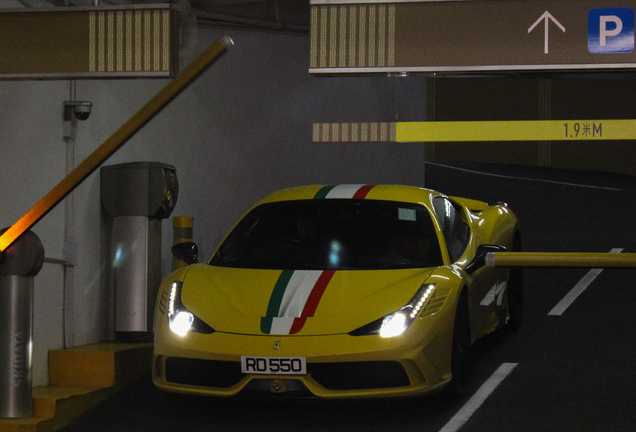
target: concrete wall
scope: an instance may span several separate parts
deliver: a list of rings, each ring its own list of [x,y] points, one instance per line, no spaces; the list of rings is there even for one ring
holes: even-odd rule
[[[158,161],[176,166],[180,184],[179,200],[174,215],[189,215],[195,218],[195,237],[204,255],[210,254],[222,234],[256,200],[273,190],[297,184],[354,182],[424,184],[424,148],[418,144],[311,144],[312,122],[353,121],[392,121],[398,110],[401,119],[424,119],[426,115],[426,80],[415,78],[399,82],[383,77],[318,78],[308,75],[309,37],[276,35],[268,33],[229,31],[236,45],[127,143],[106,164],[139,161]],[[130,80],[22,81],[0,81],[0,226],[10,226],[64,177],[67,166],[62,116],[63,101],[68,100],[74,84],[76,99],[93,102],[93,113],[87,121],[78,123],[74,152],[75,164],[81,162],[166,84],[166,80]],[[47,384],[46,356],[49,349],[114,339],[113,296],[111,285],[110,245],[112,220],[101,210],[99,176],[97,171],[76,189],[72,195],[50,213],[32,229],[42,238],[47,258],[64,259],[65,225],[77,250],[77,261],[66,275],[69,281],[65,295],[64,266],[48,262],[35,280],[34,385]],[[171,222],[164,221],[162,271],[166,275],[170,270]],[[198,52],[223,33],[210,29],[199,29]]]

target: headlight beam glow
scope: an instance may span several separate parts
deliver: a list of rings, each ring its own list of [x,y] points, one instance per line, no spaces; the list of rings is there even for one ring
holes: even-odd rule
[[[185,311],[179,311],[173,318],[169,320],[169,324],[170,328],[173,332],[179,336],[185,336],[189,331],[194,319],[193,315],[189,312]]]
[[[424,284],[410,301],[400,310],[384,318],[380,330],[380,337],[387,338],[398,336],[404,332],[411,324],[423,309],[427,302],[431,297],[436,285],[434,284]]]

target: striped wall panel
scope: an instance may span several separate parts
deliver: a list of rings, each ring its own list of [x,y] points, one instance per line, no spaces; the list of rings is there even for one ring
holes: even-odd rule
[[[395,36],[395,4],[366,4],[362,5],[331,5],[311,6],[311,35],[310,68],[348,68],[389,67],[394,66]]]
[[[375,123],[317,123],[313,124],[312,141],[316,143],[339,142],[350,142],[354,143],[359,142],[396,142],[396,122],[377,122]]]
[[[89,16],[89,72],[139,72],[143,73],[152,72],[169,72],[172,66],[171,35],[172,29],[170,10],[119,10],[91,12]]]

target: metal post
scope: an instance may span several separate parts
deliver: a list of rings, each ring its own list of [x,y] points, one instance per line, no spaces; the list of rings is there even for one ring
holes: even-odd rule
[[[193,236],[194,218],[189,216],[175,216],[173,219],[173,245],[193,241]],[[173,257],[172,268],[173,271],[185,267],[187,264],[183,261]]]
[[[32,366],[33,300],[34,277],[41,269],[44,259],[44,250],[40,239],[29,230],[0,257],[0,418],[26,418],[32,415]]]
[[[0,276],[0,293],[2,309],[0,315],[0,417],[7,418],[22,418],[31,416],[32,393],[31,364],[33,285],[33,277],[12,276]]]

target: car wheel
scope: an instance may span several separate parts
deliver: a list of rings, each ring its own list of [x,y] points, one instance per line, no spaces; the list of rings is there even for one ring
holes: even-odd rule
[[[521,326],[523,314],[523,302],[524,298],[523,293],[523,269],[518,267],[516,268],[511,268],[510,273],[508,287],[508,325],[511,330],[516,330]],[[515,243],[513,246],[513,251],[520,251],[521,249],[519,240],[515,238]]]
[[[458,303],[455,318],[454,325],[452,346],[451,365],[452,379],[447,389],[449,394],[453,397],[461,397],[466,394],[471,366],[471,340],[467,301],[462,294]]]

